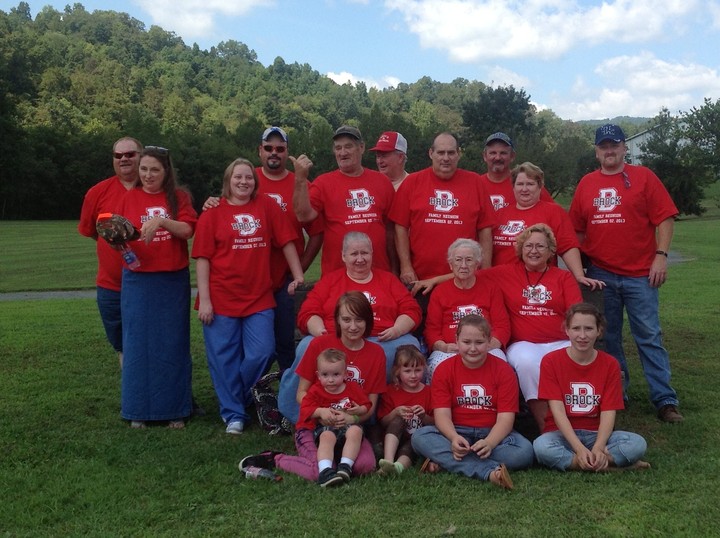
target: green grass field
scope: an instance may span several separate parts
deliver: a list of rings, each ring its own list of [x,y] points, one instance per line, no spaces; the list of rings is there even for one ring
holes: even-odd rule
[[[654,416],[633,349],[628,346],[633,378],[630,409],[619,415],[619,427],[639,432],[647,438],[652,471],[590,475],[533,469],[513,474],[516,490],[507,493],[484,483],[446,474],[423,476],[411,471],[392,481],[375,476],[354,480],[348,487],[327,491],[291,475],[279,483],[247,480],[236,469],[241,456],[264,449],[293,450],[291,437],[269,437],[253,425],[242,437],[225,436],[208,374],[199,324],[193,322],[194,393],[209,415],[191,421],[183,432],[160,427],[131,431],[119,417],[119,374],[116,357],[105,340],[93,299],[0,301],[0,536],[544,536],[718,536],[720,416],[715,396],[720,390],[720,349],[714,329],[720,305],[720,223],[715,212],[706,218],[678,221],[673,249],[687,260],[671,267],[669,281],[661,291],[662,319],[673,366],[673,384],[678,391],[686,421],[678,425],[661,424]],[[77,235],[74,222],[0,222],[0,292],[93,288],[95,264],[93,242]]]

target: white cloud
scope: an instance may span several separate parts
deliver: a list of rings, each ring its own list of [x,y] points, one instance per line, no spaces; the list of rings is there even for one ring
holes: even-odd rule
[[[490,85],[497,87],[502,86],[513,86],[517,89],[523,88],[528,89],[531,85],[530,80],[526,77],[500,66],[493,66],[487,70],[487,76]]]
[[[379,89],[397,86],[401,81],[399,78],[391,76],[384,76],[379,80],[367,77],[360,77],[346,71],[344,71],[339,73],[331,72],[326,73],[326,76],[338,84],[342,85],[349,82],[353,85],[355,85],[359,82],[363,82],[369,88],[373,87]]]
[[[713,27],[716,29],[720,29],[720,2],[714,1],[710,1],[708,4],[708,10],[710,14],[710,19],[711,17]]]
[[[171,30],[186,39],[209,37],[215,32],[217,17],[238,17],[246,14],[255,8],[275,5],[275,0],[237,0],[233,1],[221,0],[134,0],[134,3],[150,15],[154,24],[158,25],[167,30]]]
[[[652,117],[664,106],[674,113],[683,110],[688,110],[699,103],[703,97],[710,97],[720,93],[720,73],[715,69],[698,64],[663,61],[647,51],[633,56],[619,56],[602,61],[594,70],[598,78],[596,85],[582,79],[577,79],[569,97],[550,104],[554,112],[565,119],[593,119],[626,115]]]
[[[677,26],[678,19],[694,10],[700,0],[664,0],[660,10],[656,0],[607,0],[595,6],[584,1],[534,0],[518,0],[511,2],[500,0],[385,0],[386,9],[401,12],[409,30],[418,36],[422,47],[445,50],[456,62],[472,62],[502,58],[556,58],[581,45],[596,45],[604,42],[639,43],[654,39],[668,39]]]

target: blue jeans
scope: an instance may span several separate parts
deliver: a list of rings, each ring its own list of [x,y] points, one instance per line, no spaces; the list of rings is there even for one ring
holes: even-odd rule
[[[561,432],[556,430],[546,433],[535,439],[533,446],[537,460],[541,464],[554,469],[564,471],[570,467],[575,453]],[[626,467],[633,464],[642,458],[647,448],[646,440],[638,434],[622,431],[614,431],[610,436],[607,442],[606,447],[617,467]],[[597,436],[597,432],[588,430],[574,430],[576,435],[584,446],[591,450],[595,443]]]
[[[240,420],[246,423],[249,419],[246,409],[252,402],[251,389],[262,375],[274,351],[273,324],[274,314],[272,308],[243,317],[229,317],[215,314],[213,322],[209,325],[203,325],[203,332],[210,375],[219,401],[220,415],[226,423]]]
[[[289,276],[274,294],[275,301],[276,301],[274,326],[275,332],[275,353],[272,359],[276,361],[280,370],[284,370],[290,367],[293,362],[295,354],[295,332],[296,320],[293,297],[288,294],[287,287],[292,280]]]
[[[649,386],[650,398],[657,409],[667,404],[678,405],[677,394],[670,384],[671,372],[668,353],[662,343],[662,333],[659,320],[659,297],[658,288],[651,287],[646,276],[640,277],[629,277],[620,275],[592,266],[588,270],[587,277],[603,280],[606,284],[604,291],[604,312],[607,319],[607,329],[605,335],[606,350],[617,359],[624,374],[624,388],[626,392],[630,381],[630,376],[623,348],[622,332],[623,326],[623,310],[627,311],[631,332],[636,344],[646,380]]]
[[[99,311],[108,341],[117,352],[122,352],[122,328],[121,305],[121,296],[120,292],[97,286],[97,303]]]
[[[437,463],[447,471],[464,475],[468,477],[488,481],[491,473],[503,463],[511,470],[525,469],[531,466],[533,462],[533,450],[531,442],[514,430],[497,445],[491,453],[490,457],[484,459],[471,452],[461,460],[455,460],[452,453],[450,440],[443,435],[435,426],[425,426],[415,431],[412,437],[412,445],[415,452]],[[492,428],[472,428],[461,426],[456,426],[457,433],[464,437],[471,445],[488,435]]]

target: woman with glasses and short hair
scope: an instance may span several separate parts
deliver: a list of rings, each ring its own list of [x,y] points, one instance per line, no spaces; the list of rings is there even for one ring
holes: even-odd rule
[[[511,334],[506,353],[508,362],[516,371],[522,393],[541,431],[547,410],[547,402],[538,399],[538,385],[541,359],[547,353],[571,345],[563,328],[565,312],[571,306],[582,301],[579,285],[571,273],[549,263],[556,251],[556,240],[551,228],[542,222],[528,227],[517,236],[516,249],[518,260],[514,263],[492,267],[484,272],[500,287],[510,319]]]
[[[141,265],[132,269],[125,265],[123,269],[121,303],[123,334],[122,417],[131,421],[132,428],[144,428],[147,421],[169,421],[169,428],[178,429],[185,427],[184,419],[192,413],[190,337],[189,315],[190,291],[188,240],[193,235],[197,218],[189,192],[178,185],[168,149],[156,146],[145,146],[139,162],[139,185],[127,193],[120,205],[120,211],[140,232],[140,238],[131,245]]]

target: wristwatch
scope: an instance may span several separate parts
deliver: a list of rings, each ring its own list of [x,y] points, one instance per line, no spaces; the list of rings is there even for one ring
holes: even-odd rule
[[[660,250],[656,250],[656,254],[666,256],[664,257],[668,257],[668,253],[666,251]]]

